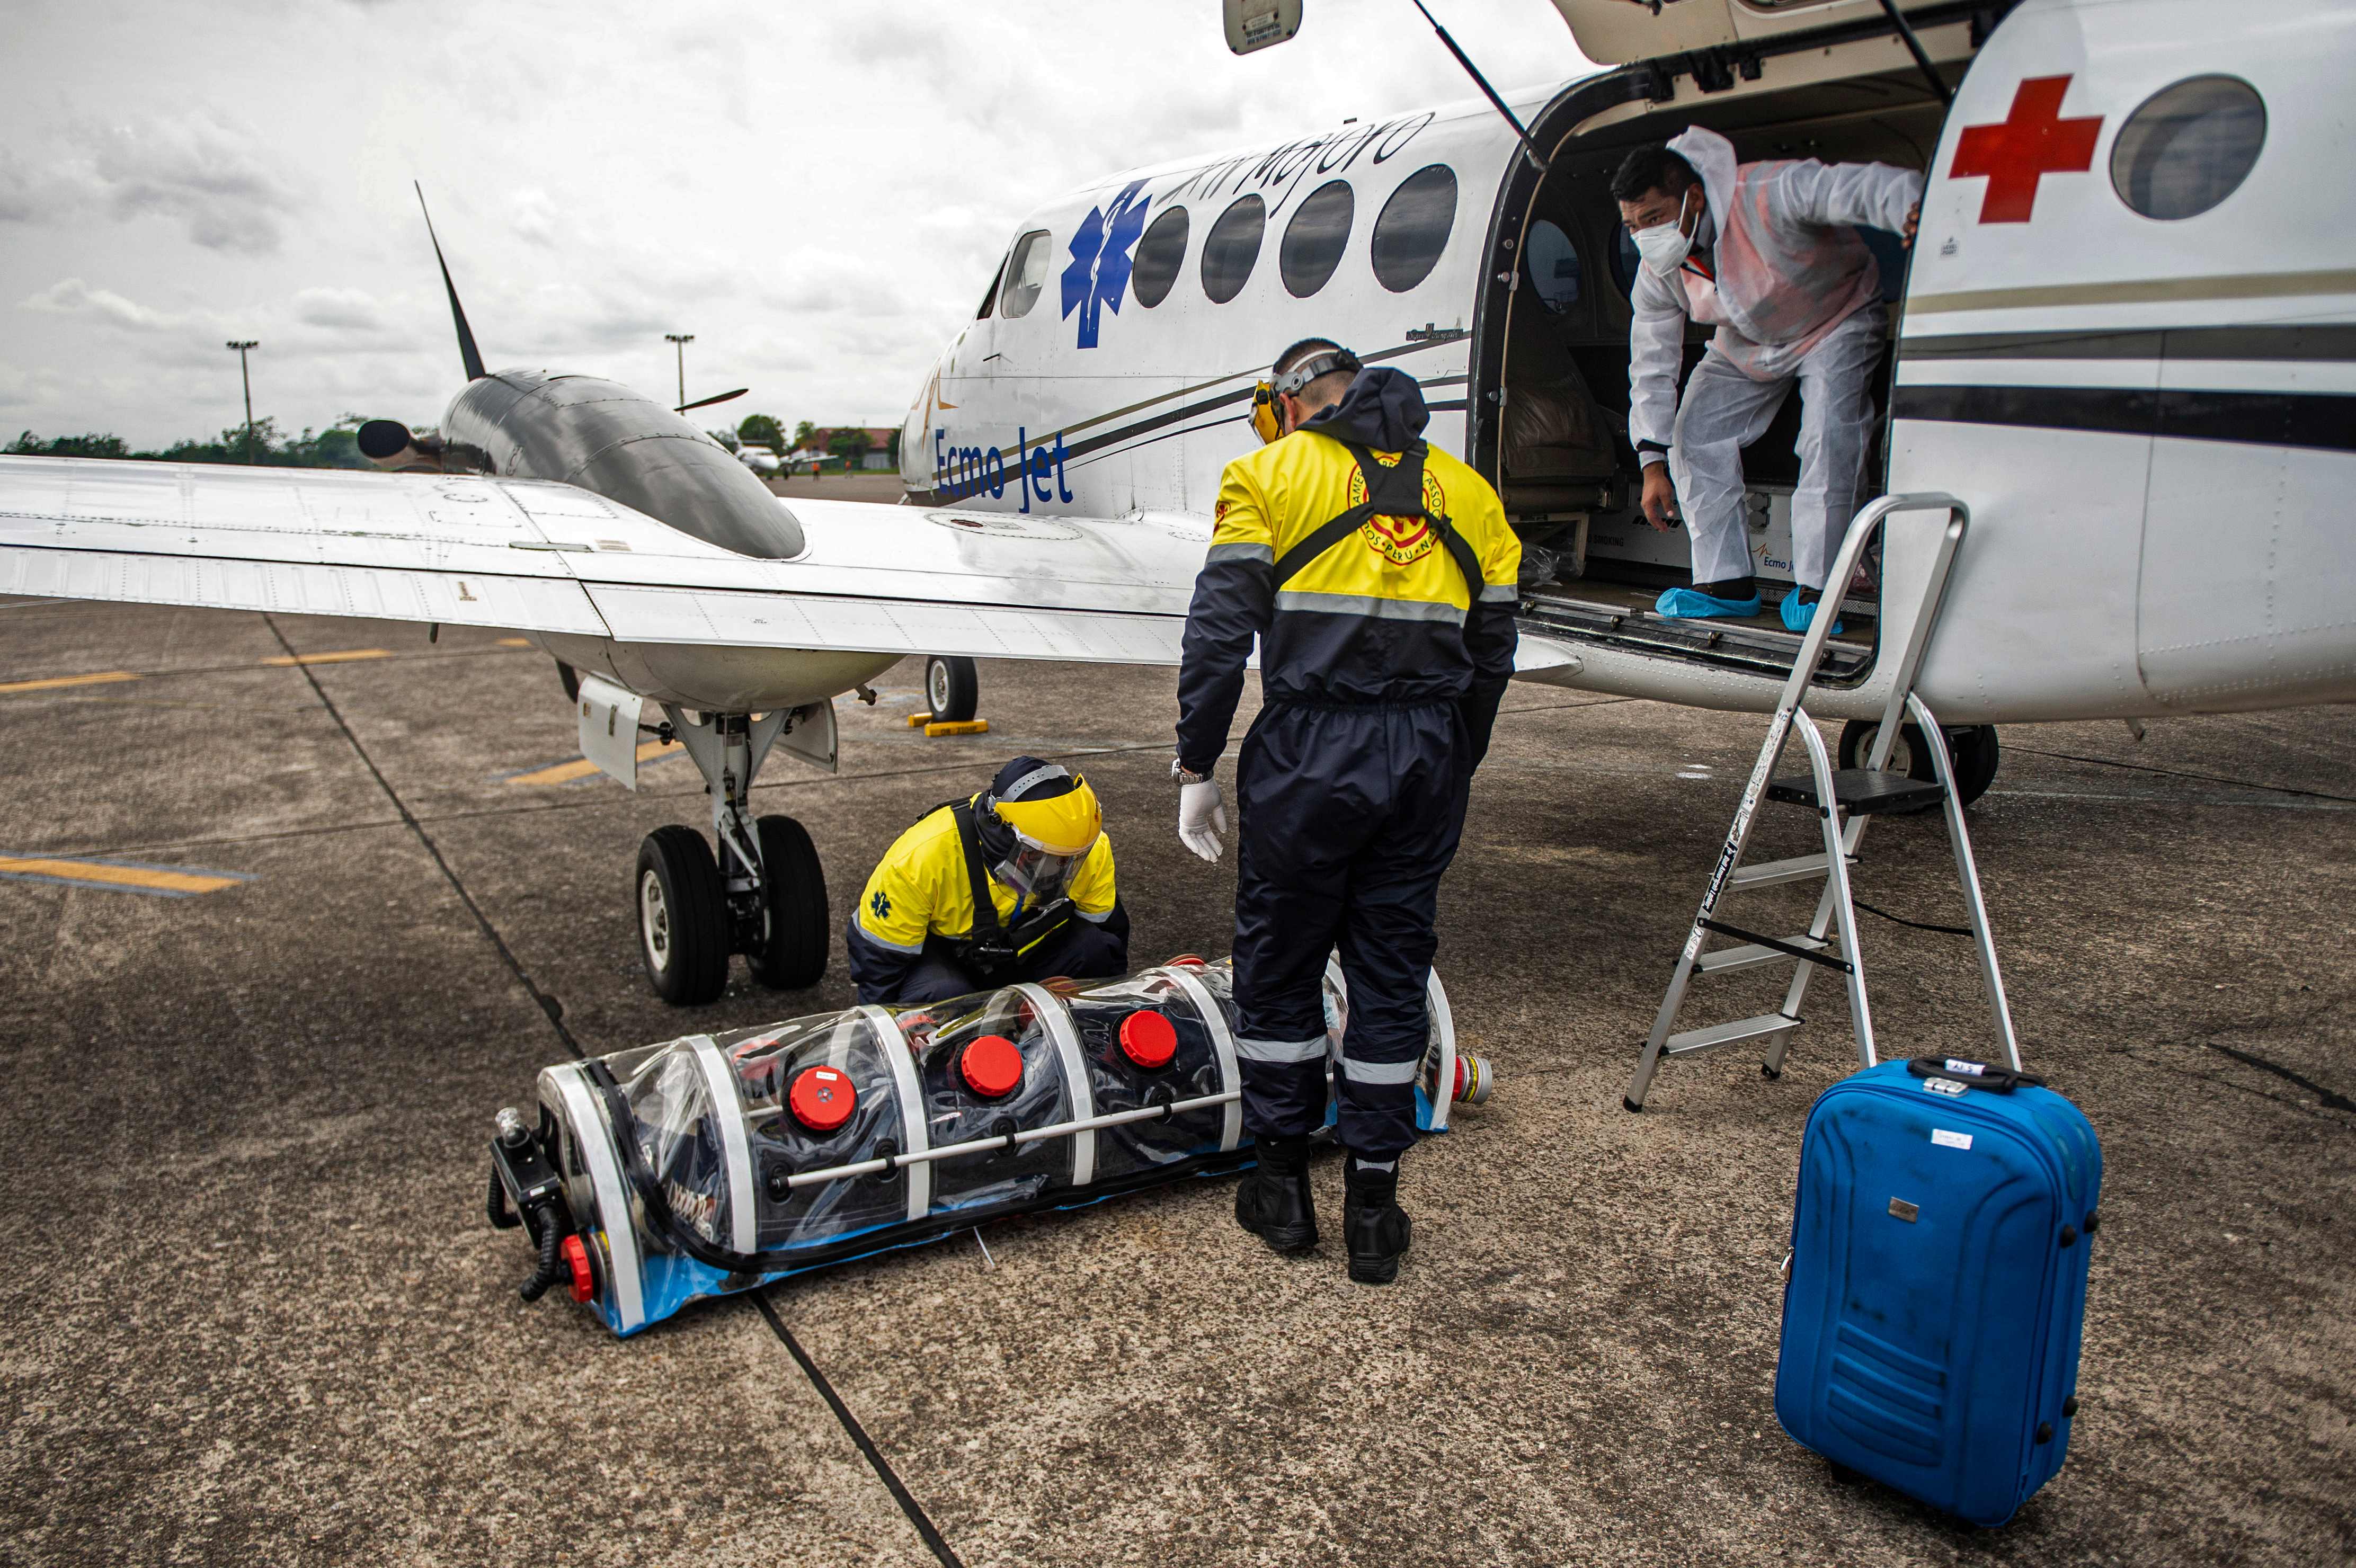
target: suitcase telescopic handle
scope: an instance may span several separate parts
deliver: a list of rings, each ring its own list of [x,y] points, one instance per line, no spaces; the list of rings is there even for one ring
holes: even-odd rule
[[[1908,1072],[1918,1077],[1948,1079],[1973,1088],[2006,1094],[2021,1086],[2044,1086],[2044,1079],[1999,1066],[1963,1059],[1922,1057],[1910,1060]]]

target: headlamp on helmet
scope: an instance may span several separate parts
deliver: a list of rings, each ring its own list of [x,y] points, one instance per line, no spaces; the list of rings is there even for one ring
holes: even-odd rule
[[[1283,433],[1280,398],[1287,396],[1296,397],[1312,382],[1327,375],[1344,371],[1354,375],[1364,368],[1357,357],[1346,349],[1335,348],[1312,354],[1286,370],[1256,384],[1249,417],[1252,428],[1265,444],[1280,438]]]

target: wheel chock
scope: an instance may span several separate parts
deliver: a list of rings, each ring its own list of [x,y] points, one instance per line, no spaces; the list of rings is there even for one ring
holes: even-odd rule
[[[908,714],[906,720],[907,726],[912,729],[924,728],[931,722],[932,715],[928,710]]]
[[[989,721],[984,719],[961,721],[926,722],[923,727],[925,735],[928,738],[946,736],[983,734],[990,731]]]

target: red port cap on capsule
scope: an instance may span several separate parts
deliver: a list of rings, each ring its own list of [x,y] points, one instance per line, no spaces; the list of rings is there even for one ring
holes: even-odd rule
[[[787,1095],[789,1107],[796,1119],[812,1132],[830,1133],[840,1128],[850,1119],[856,1106],[856,1089],[849,1075],[833,1066],[813,1066],[798,1074]]]
[[[1119,1027],[1119,1039],[1122,1050],[1130,1061],[1141,1068],[1158,1071],[1173,1060],[1177,1041],[1174,1028],[1167,1018],[1159,1012],[1141,1010],[1130,1015]]]
[[[984,1035],[969,1042],[960,1054],[960,1070],[965,1082],[976,1093],[995,1100],[1010,1093],[1021,1083],[1023,1069],[1023,1056],[1013,1043],[1001,1035]]]
[[[576,1303],[583,1304],[590,1302],[594,1293],[594,1282],[584,1243],[580,1234],[576,1233],[564,1237],[560,1247],[560,1257],[569,1269],[571,1298]]]

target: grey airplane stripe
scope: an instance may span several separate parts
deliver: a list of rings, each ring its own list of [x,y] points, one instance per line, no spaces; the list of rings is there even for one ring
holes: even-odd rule
[[[2356,325],[2211,326],[2136,330],[2089,329],[1965,335],[1908,336],[1899,345],[1900,359],[2128,359],[2356,362]]]

